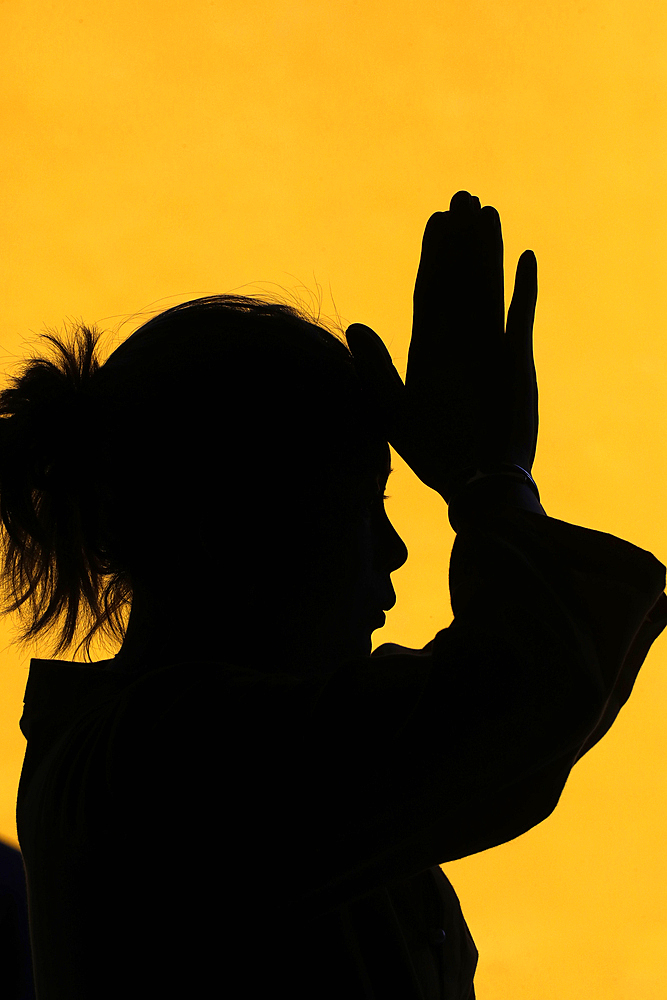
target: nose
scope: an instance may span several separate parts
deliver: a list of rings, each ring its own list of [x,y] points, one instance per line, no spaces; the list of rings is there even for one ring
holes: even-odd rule
[[[391,573],[403,566],[407,560],[408,556],[408,550],[404,542],[385,513],[385,530],[383,538],[382,550],[382,554],[381,558],[383,566]]]
[[[402,539],[394,529],[396,540],[396,551],[392,567],[390,571],[393,572],[398,569],[406,563],[408,556],[408,550]]]

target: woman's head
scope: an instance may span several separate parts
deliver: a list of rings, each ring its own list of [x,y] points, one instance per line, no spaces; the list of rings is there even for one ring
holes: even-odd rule
[[[95,356],[98,334],[79,327],[73,343],[54,337],[60,361],[31,360],[0,396],[0,505],[6,541],[5,585],[15,602],[30,599],[34,617],[20,641],[33,640],[66,618],[56,655],[72,643],[77,619],[87,619],[86,654],[95,631],[123,637],[122,614],[135,593],[151,594],[162,608],[171,594],[171,616],[219,612],[211,631],[225,630],[264,593],[277,608],[281,593],[303,594],[300,608],[328,592],[326,578],[345,577],[363,525],[387,463],[388,446],[365,403],[351,355],[342,339],[287,305],[238,296],[219,296],[184,303],[150,320],[124,341],[102,365]],[[405,560],[394,544],[393,563]],[[221,604],[235,615],[220,615]]]

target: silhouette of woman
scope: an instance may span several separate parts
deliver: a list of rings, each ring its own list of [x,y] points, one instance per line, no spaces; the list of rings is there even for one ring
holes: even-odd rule
[[[426,226],[414,297],[414,323],[405,385],[378,335],[356,323],[342,339],[285,304],[219,295],[178,305],[145,323],[100,364],[95,355],[99,333],[80,325],[72,342],[47,334],[60,358],[33,358],[0,394],[0,491],[7,612],[31,608],[21,643],[59,629],[51,657],[70,649],[83,624],[86,663],[32,658],[21,725],[27,744],[17,801],[17,825],[26,874],[33,967],[38,1000],[222,996],[253,998],[285,993],[295,1000],[473,999],[477,953],[454,892],[439,865],[517,837],[552,813],[574,762],[604,735],[626,700],[650,646],[667,624],[664,565],[624,540],[547,517],[531,474],[539,424],[531,332],[538,289],[533,252],[522,254],[506,324],[499,213],[461,191]],[[371,636],[395,601],[390,575],[406,561],[407,549],[387,518],[382,496],[390,471],[389,443],[447,504],[456,536],[449,570],[454,620],[419,651],[388,643],[371,653]],[[115,657],[90,663],[90,642],[96,633],[123,642]]]

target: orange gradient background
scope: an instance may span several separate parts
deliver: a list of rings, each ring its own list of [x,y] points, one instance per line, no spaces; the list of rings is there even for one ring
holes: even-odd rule
[[[667,196],[665,157],[667,8],[656,0],[539,0],[372,0],[119,0],[106,4],[85,0],[6,0],[0,5],[2,114],[2,312],[0,373],[10,373],[44,329],[80,318],[110,331],[109,351],[151,312],[199,295],[227,292],[295,297],[341,323],[365,322],[381,335],[404,375],[411,327],[412,294],[424,224],[462,187],[499,209],[504,227],[508,302],[518,256],[528,246],[537,253],[540,287],[535,332],[541,423],[534,474],[550,516],[618,535],[667,560],[667,343],[664,335]],[[479,1000],[664,1000],[667,996],[667,775],[667,640],[662,636],[649,654],[630,701],[607,737],[575,768],[554,815],[521,839],[446,866],[481,954],[476,983]],[[420,648],[451,621],[447,574],[452,537],[445,505],[394,454],[387,509],[411,554],[393,579],[399,600],[374,644],[391,641]],[[25,744],[18,727],[30,655],[11,646],[14,623],[5,619],[0,636],[0,836],[17,847],[14,804]],[[179,836],[196,838],[191,819],[173,805]]]

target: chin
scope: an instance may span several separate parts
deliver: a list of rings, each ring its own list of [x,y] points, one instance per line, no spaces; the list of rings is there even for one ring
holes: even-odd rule
[[[372,646],[371,635],[369,631],[358,636],[355,640],[348,648],[347,656],[351,657],[362,656],[370,656]]]

